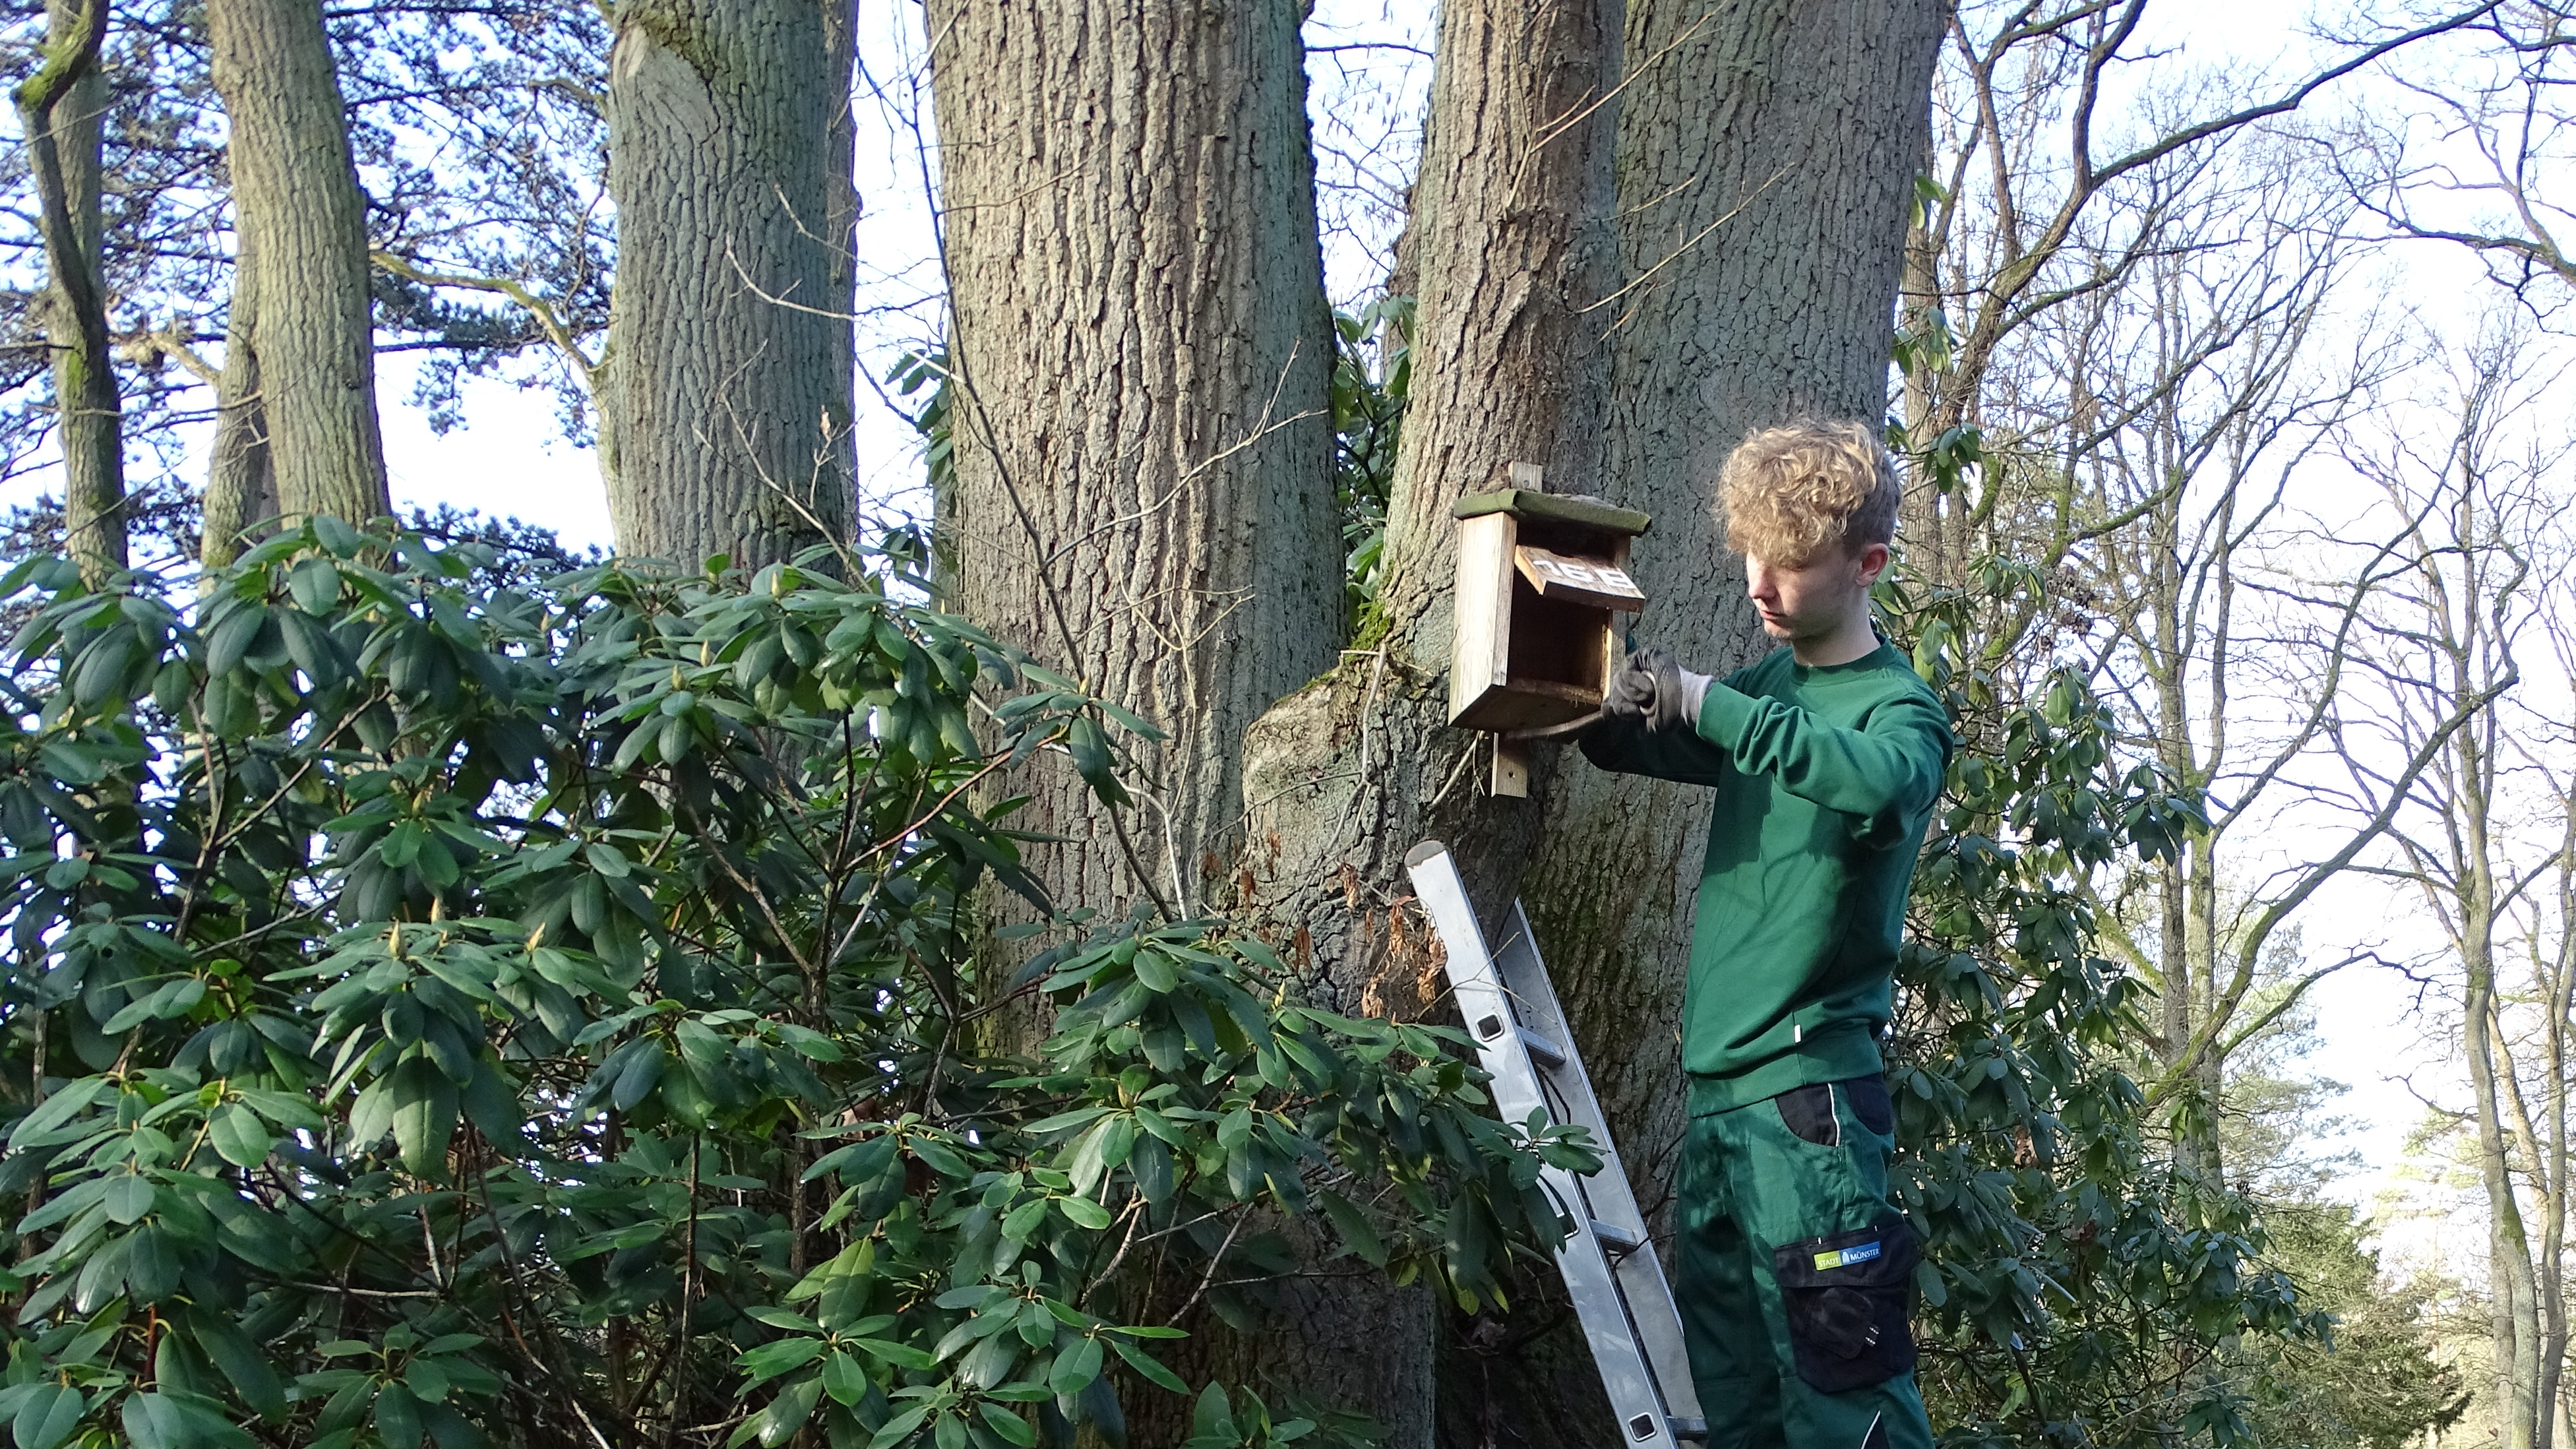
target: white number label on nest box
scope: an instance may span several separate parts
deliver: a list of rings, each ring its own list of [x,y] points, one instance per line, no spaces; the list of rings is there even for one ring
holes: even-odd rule
[[[1631,613],[1642,609],[1644,596],[1624,570],[1604,562],[1581,559],[1525,544],[1514,549],[1515,565],[1542,598]]]

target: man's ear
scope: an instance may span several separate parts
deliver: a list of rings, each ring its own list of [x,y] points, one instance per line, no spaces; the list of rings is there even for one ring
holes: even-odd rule
[[[1884,573],[1892,557],[1889,544],[1874,542],[1865,545],[1856,558],[1858,583],[1864,587],[1873,586]]]

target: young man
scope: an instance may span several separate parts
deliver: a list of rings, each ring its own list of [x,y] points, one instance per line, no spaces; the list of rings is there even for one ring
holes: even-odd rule
[[[1786,647],[1714,682],[1652,648],[1630,655],[1582,749],[1597,767],[1712,787],[1714,804],[1684,1000],[1683,1050],[1690,1122],[1679,1166],[1676,1292],[1711,1449],[1931,1449],[1907,1320],[1917,1238],[1887,1194],[1894,1121],[1877,1041],[1891,1014],[1891,982],[1910,879],[1953,744],[1943,709],[1903,656],[1875,636],[1869,591],[1887,566],[1899,491],[1892,463],[1864,424],[1800,424],[1755,432],[1726,461],[1721,484],[1730,546],[1744,552],[1748,589],[1766,634]]]

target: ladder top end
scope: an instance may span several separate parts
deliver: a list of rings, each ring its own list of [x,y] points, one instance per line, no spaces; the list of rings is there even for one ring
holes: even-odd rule
[[[1406,863],[1408,867],[1418,866],[1437,856],[1447,853],[1448,849],[1444,843],[1435,839],[1427,839],[1415,846],[1406,856]]]

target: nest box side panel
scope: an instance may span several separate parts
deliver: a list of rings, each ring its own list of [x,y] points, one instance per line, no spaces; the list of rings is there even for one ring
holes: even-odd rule
[[[1603,664],[1601,691],[1605,701],[1612,676],[1624,666],[1626,651],[1625,631],[1634,620],[1633,615],[1611,612],[1603,615],[1601,653]],[[1615,539],[1610,550],[1610,566],[1625,577],[1630,564],[1632,538],[1624,536]]]
[[[1454,725],[1490,693],[1507,686],[1512,587],[1515,576],[1516,521],[1509,513],[1495,512],[1460,520],[1457,571],[1453,594],[1453,643],[1450,676],[1450,718]]]

